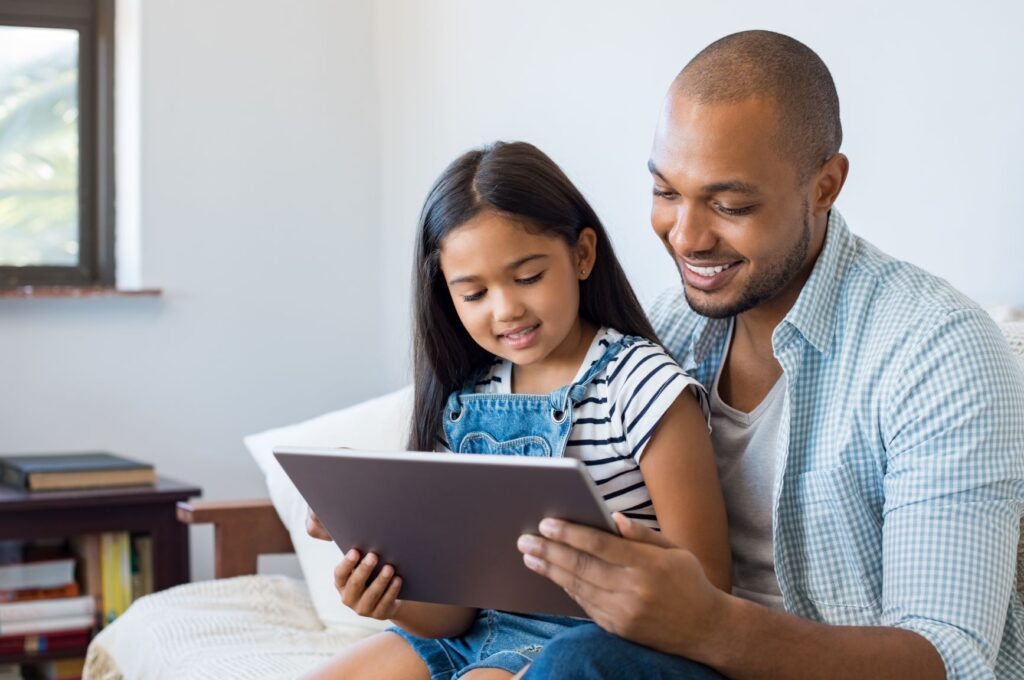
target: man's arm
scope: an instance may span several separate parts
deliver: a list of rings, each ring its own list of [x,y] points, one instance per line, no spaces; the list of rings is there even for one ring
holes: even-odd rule
[[[927,640],[913,632],[894,628],[841,627],[813,622],[749,602],[717,590],[705,577],[697,559],[687,551],[673,547],[659,534],[616,514],[622,539],[594,529],[547,519],[541,525],[542,537],[524,537],[519,541],[526,565],[566,589],[602,628],[631,641],[709,665],[730,678],[847,678],[940,679],[946,677],[941,657]]]

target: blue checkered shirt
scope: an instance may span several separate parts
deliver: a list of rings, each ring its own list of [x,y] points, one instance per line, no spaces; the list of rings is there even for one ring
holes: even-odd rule
[[[778,443],[772,519],[776,573],[787,612],[836,625],[892,626],[914,631],[930,641],[944,660],[948,678],[1024,678],[1024,607],[1014,585],[1017,547],[1024,504],[1024,377],[997,326],[979,307],[942,280],[888,256],[850,232],[837,210],[832,210],[822,252],[796,303],[772,334],[773,351],[783,368],[787,390]],[[690,311],[680,286],[658,298],[650,313],[663,344],[709,390],[725,350],[733,319],[708,319]]]

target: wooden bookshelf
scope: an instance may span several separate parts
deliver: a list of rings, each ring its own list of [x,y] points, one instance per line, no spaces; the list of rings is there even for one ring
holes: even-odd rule
[[[162,590],[189,581],[189,558],[188,527],[177,520],[177,502],[202,495],[200,488],[160,476],[156,485],[67,491],[30,491],[0,484],[0,538],[29,541],[46,538],[67,538],[79,535],[121,532],[150,535],[152,539],[153,590]],[[85,657],[87,647],[14,654],[0,654],[0,662],[25,664],[64,658]]]

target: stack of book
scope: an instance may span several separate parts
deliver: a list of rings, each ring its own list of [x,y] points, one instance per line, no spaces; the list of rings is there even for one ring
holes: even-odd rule
[[[26,677],[63,679],[80,677],[85,652],[94,630],[116,619],[138,597],[153,592],[152,538],[148,535],[119,532],[76,536],[53,545],[22,544],[17,553],[27,560],[0,565],[0,659],[21,659],[21,673],[27,673]],[[33,657],[46,653],[61,652],[80,657],[48,661],[34,661]],[[5,680],[5,666],[0,663],[0,680]],[[15,559],[8,544],[5,559]]]
[[[48,649],[85,647],[96,621],[96,599],[89,595],[83,595],[74,577],[75,560],[71,557],[0,566],[0,654],[32,653]]]

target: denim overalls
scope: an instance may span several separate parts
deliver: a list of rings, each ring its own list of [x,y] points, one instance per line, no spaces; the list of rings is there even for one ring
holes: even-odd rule
[[[582,400],[587,387],[612,359],[623,349],[637,341],[636,337],[626,336],[608,346],[601,358],[594,362],[578,381],[545,395],[521,394],[487,394],[474,392],[476,380],[470,382],[461,391],[452,393],[445,408],[443,425],[449,449],[456,453],[496,454],[530,456],[562,457],[573,425],[573,407]]]
[[[578,381],[545,395],[517,394],[483,394],[475,392],[478,377],[450,396],[444,412],[443,426],[449,449],[456,453],[492,454],[563,457],[573,422],[573,407],[582,400],[587,387],[618,353],[639,339],[626,335],[608,346],[603,355],[591,365]],[[402,636],[427,664],[432,680],[455,679],[476,668],[501,668],[514,675],[533,660],[547,641],[565,629],[589,623],[586,619],[559,616],[525,615],[493,610],[482,610],[471,628],[459,638],[438,639],[420,638],[396,627],[388,629]]]

